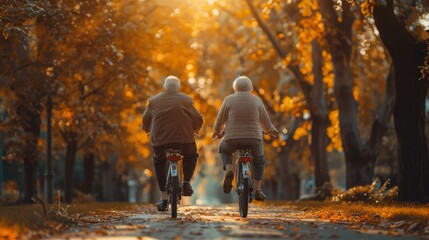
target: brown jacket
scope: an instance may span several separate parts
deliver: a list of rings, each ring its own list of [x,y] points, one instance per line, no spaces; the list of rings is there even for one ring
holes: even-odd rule
[[[215,133],[219,135],[225,130],[224,140],[233,139],[257,139],[262,140],[263,138],[262,132],[277,132],[277,129],[273,125],[267,112],[260,98],[250,93],[250,92],[239,91],[234,94],[230,95],[225,98],[217,117],[214,127]]]
[[[194,132],[198,132],[202,126],[203,122],[203,118],[199,111],[194,106],[192,98],[184,94],[177,91],[169,91],[169,90],[160,93],[148,100],[147,106],[143,115],[143,129],[151,134],[151,144],[154,146],[158,146],[171,143],[191,143],[195,141],[194,136]]]

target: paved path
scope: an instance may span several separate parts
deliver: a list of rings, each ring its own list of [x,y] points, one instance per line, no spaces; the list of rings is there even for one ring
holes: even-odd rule
[[[246,239],[250,238],[257,239],[375,239],[379,240],[390,239],[418,239],[414,237],[401,235],[394,231],[387,231],[359,226],[355,224],[325,222],[310,218],[302,211],[297,211],[290,207],[272,206],[260,206],[250,205],[249,216],[245,220],[239,217],[238,210],[235,205],[224,205],[220,206],[197,206],[179,207],[178,219],[171,219],[169,213],[157,213],[152,206],[143,206],[136,212],[124,215],[120,213],[104,219],[97,219],[96,215],[80,219],[87,223],[78,226],[59,236],[55,236],[49,239],[173,239]]]

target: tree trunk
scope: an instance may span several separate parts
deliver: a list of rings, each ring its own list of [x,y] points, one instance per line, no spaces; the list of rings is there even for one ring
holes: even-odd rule
[[[25,181],[24,198],[24,202],[29,203],[35,202],[31,199],[37,195],[37,185],[36,187],[37,179],[36,177],[37,173],[38,142],[40,131],[41,118],[40,117],[41,107],[40,102],[30,102],[28,98],[21,94],[17,94],[16,113],[22,127],[24,131],[24,138],[25,143],[23,151],[24,173]]]
[[[84,192],[88,194],[92,194],[93,188],[94,177],[95,171],[94,173],[95,165],[95,156],[93,153],[87,152],[89,153],[85,153],[83,158],[84,174],[85,179],[84,188]]]
[[[37,184],[36,186],[37,180],[37,161],[36,161],[30,156],[26,157],[24,157],[24,175],[25,181],[24,198],[24,202],[27,203],[34,203],[33,197],[37,196]]]
[[[277,186],[277,194],[278,200],[295,200],[299,198],[299,194],[297,196],[296,193],[297,191],[299,193],[299,186],[297,190],[294,180],[295,179],[291,170],[291,163],[290,154],[296,142],[293,138],[297,128],[301,125],[303,118],[295,118],[288,134],[284,140],[287,144],[281,150],[278,154],[279,164],[280,173]]]
[[[311,99],[310,106],[310,111],[312,120],[311,137],[311,151],[314,162],[315,172],[314,172],[316,188],[320,188],[326,183],[330,183],[329,171],[327,161],[327,152],[326,148],[328,144],[328,139],[326,131],[329,124],[324,88],[322,66],[322,50],[317,40],[316,39],[312,41],[312,57],[313,65],[314,85],[311,92],[310,99]]]
[[[65,201],[69,203],[71,203],[73,198],[73,192],[74,172],[74,166],[75,158],[77,150],[77,140],[73,138],[70,138],[67,142],[67,148],[65,162]]]
[[[333,58],[334,62],[335,81],[334,92],[337,100],[339,111],[340,130],[343,148],[346,161],[346,188],[348,189],[357,186],[370,184],[373,177],[373,167],[369,167],[370,159],[366,158],[363,153],[364,149],[364,145],[359,132],[357,118],[357,105],[353,96],[352,82],[349,63],[345,55],[335,54]],[[334,51],[341,51],[337,49]]]
[[[343,10],[341,18],[341,22],[334,8],[334,0],[319,0],[320,10],[323,17],[326,30],[325,36],[329,46],[334,67],[334,92],[338,105],[339,113],[340,131],[346,163],[346,188],[362,185],[366,185],[372,182],[375,161],[379,154],[375,149],[371,149],[375,143],[379,142],[385,131],[380,134],[374,134],[365,144],[362,139],[359,131],[357,117],[357,104],[353,95],[353,81],[350,66],[350,62],[352,43],[352,29],[354,18],[350,5],[347,1],[342,0],[342,6]]]
[[[5,39],[1,35],[0,40],[0,52],[2,52],[2,57],[0,60],[0,64],[4,73],[12,73],[9,75],[3,75],[6,77],[2,81],[10,83],[10,87],[16,96],[15,110],[16,112],[15,124],[22,128],[24,135],[22,140],[24,143],[21,148],[24,165],[24,176],[25,180],[24,195],[24,202],[29,203],[33,202],[32,197],[36,196],[37,192],[36,177],[37,173],[38,143],[40,132],[41,119],[40,115],[41,111],[41,101],[44,93],[38,90],[43,83],[40,79],[40,69],[22,67],[29,59],[29,45],[23,44],[21,40],[15,36]]]
[[[423,42],[419,42],[410,35],[397,19],[394,13],[392,0],[387,0],[387,6],[374,6],[374,18],[382,40],[389,52],[393,61],[395,72],[395,90],[396,100],[394,108],[394,122],[397,135],[399,168],[398,174],[399,192],[399,200],[416,202],[429,200],[429,169],[428,148],[425,133],[425,102],[428,86],[428,79],[419,80],[421,75],[418,68],[424,64],[424,58],[427,53],[427,45]]]

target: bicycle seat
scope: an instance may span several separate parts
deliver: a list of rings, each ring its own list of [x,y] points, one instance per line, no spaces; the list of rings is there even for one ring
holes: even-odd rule
[[[175,149],[167,149],[166,151],[165,149],[166,156],[168,161],[179,161],[181,160],[183,156],[181,154],[181,150]]]
[[[166,150],[165,149],[165,153],[181,153],[181,150],[179,149],[170,148]]]
[[[241,144],[237,146],[239,150],[240,149],[245,150],[249,150],[253,148],[253,146],[251,145],[241,145]]]

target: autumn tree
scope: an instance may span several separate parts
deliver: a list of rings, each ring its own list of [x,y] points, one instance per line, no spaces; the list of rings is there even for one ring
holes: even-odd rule
[[[2,54],[0,59],[3,70],[1,76],[2,82],[1,87],[1,91],[10,97],[12,97],[17,101],[8,101],[4,102],[9,113],[9,118],[5,126],[7,134],[9,137],[7,147],[10,153],[9,157],[23,161],[25,179],[24,202],[28,203],[33,202],[32,198],[36,196],[37,191],[36,184],[36,168],[38,160],[38,142],[39,138],[41,121],[40,116],[42,107],[41,102],[45,93],[44,88],[47,86],[39,67],[41,64],[35,64],[31,63],[32,54],[29,42],[29,28],[27,25],[31,19],[39,15],[42,10],[34,1],[2,1],[0,9],[1,16],[0,23],[0,29],[2,33],[0,37],[0,44]]]
[[[353,25],[355,22],[355,14],[352,10],[351,4],[346,0],[339,2],[329,1],[319,1],[320,11],[324,19],[325,33],[325,37],[331,53],[334,67],[335,82],[334,91],[339,110],[339,117],[342,143],[346,161],[346,187],[349,188],[356,186],[369,184],[372,180],[374,171],[375,162],[379,154],[379,148],[375,148],[379,143],[386,130],[386,121],[388,122],[391,110],[383,111],[375,120],[371,130],[370,138],[365,142],[362,138],[358,123],[357,104],[353,94],[353,73],[351,67],[351,62],[353,43]],[[390,106],[388,101],[386,101],[385,105]]]
[[[395,14],[394,8],[395,2],[399,8],[407,8],[407,5],[392,0],[386,1],[380,1],[374,7],[373,14],[376,25],[383,42],[390,54],[394,68],[396,100],[394,106],[394,120],[398,143],[398,151],[399,169],[398,173],[399,187],[399,200],[404,201],[421,201],[429,199],[429,165],[427,139],[425,135],[425,125],[426,123],[425,108],[428,85],[428,78],[419,70],[424,66],[428,51],[428,45],[424,40],[427,36],[418,33],[420,28],[418,22],[418,12],[414,11],[413,16],[404,16],[408,23],[411,23],[411,27],[400,21]],[[426,9],[424,5],[418,6],[413,5],[414,8]],[[372,9],[372,5],[365,2],[364,6]],[[414,30],[414,34],[410,33],[410,30]],[[405,12],[398,10],[399,14]]]

